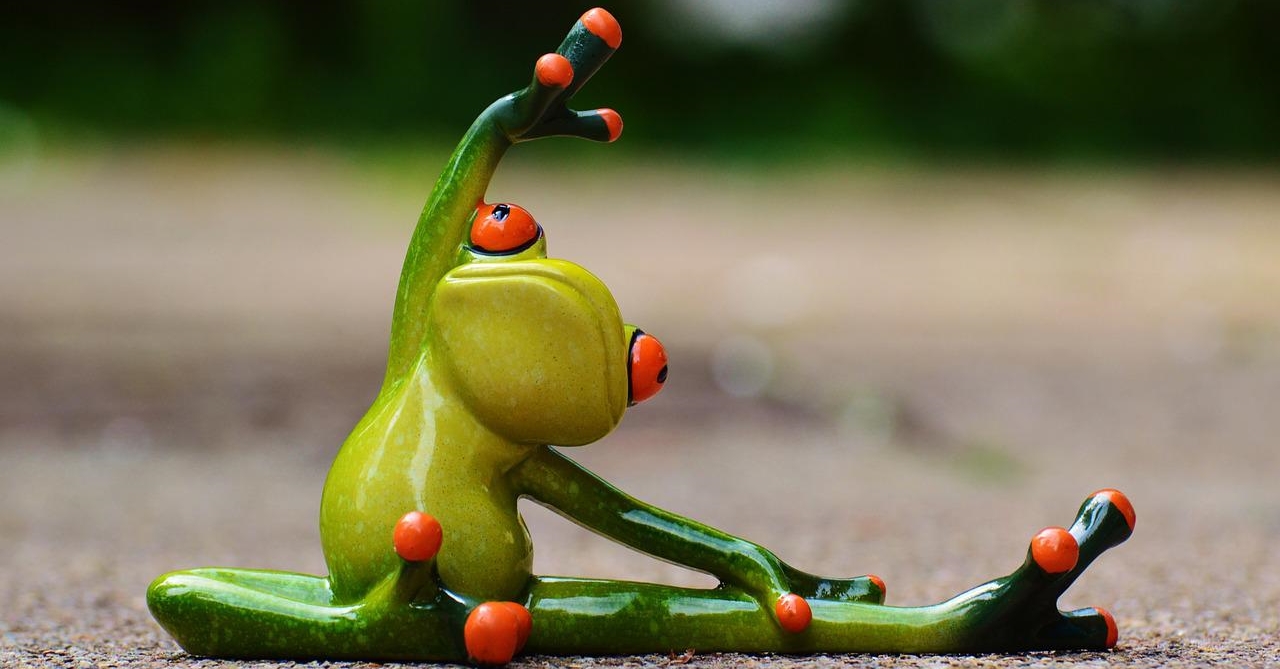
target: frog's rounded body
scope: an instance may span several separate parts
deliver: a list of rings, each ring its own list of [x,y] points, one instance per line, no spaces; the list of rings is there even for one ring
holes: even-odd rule
[[[595,441],[614,428],[626,407],[626,335],[616,303],[602,281],[574,263],[546,259],[542,243],[500,264],[491,257],[463,254],[468,261],[446,274],[422,317],[428,326],[424,350],[405,378],[390,381],[341,448],[327,478],[321,504],[321,538],[336,601],[356,601],[400,566],[398,559],[387,547],[393,526],[407,510],[421,510],[440,520],[446,536],[436,563],[444,586],[461,597],[477,601],[514,599],[528,587],[532,573],[532,543],[516,507],[519,494],[507,474],[545,441],[571,445]]]
[[[336,601],[355,601],[399,567],[399,558],[389,549],[392,530],[406,509],[421,510],[436,517],[445,529],[445,540],[437,559],[442,582],[453,591],[480,599],[513,600],[527,585],[532,569],[532,543],[516,509],[516,496],[503,474],[528,454],[528,448],[511,444],[483,427],[434,383],[424,365],[419,365],[410,377],[382,395],[345,442],[327,477],[321,504],[321,539]]]

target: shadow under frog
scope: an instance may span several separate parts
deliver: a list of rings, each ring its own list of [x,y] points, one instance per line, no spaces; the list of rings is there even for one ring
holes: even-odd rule
[[[1033,538],[1024,563],[1015,571],[930,607],[884,606],[885,585],[876,577],[826,578],[797,571],[761,546],[643,503],[609,485],[552,447],[590,444],[615,429],[627,407],[655,393],[666,380],[666,356],[656,339],[623,322],[611,293],[598,279],[574,263],[547,258],[544,230],[518,205],[483,203],[488,183],[506,149],[519,142],[555,134],[612,142],[622,129],[613,110],[573,111],[565,103],[620,45],[621,28],[605,10],[594,9],[581,16],[557,51],[538,59],[531,84],[487,107],[464,136],[436,184],[409,245],[395,305],[387,373],[376,401],[342,446],[326,481],[321,507],[321,536],[329,577],[259,570],[210,568],[168,573],[151,584],[147,600],[154,617],[191,654],[216,657],[359,659],[507,662],[517,653],[614,654],[678,650],[762,652],[963,652],[1109,648],[1116,642],[1116,623],[1102,608],[1060,613],[1055,601],[1096,556],[1129,537],[1135,520],[1130,503],[1116,490],[1097,491],[1084,502],[1071,529],[1047,528]],[[528,497],[603,535],[655,557],[714,575],[721,586],[704,589],[604,580],[538,577],[532,574],[532,543],[516,507]]]

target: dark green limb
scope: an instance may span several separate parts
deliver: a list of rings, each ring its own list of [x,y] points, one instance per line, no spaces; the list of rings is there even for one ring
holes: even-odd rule
[[[525,138],[533,139],[551,136],[570,136],[600,142],[609,142],[615,140],[620,126],[620,120],[617,120],[618,125],[611,128],[608,114],[615,114],[610,110],[600,110],[578,111],[566,110],[564,115],[547,121],[529,132]]]
[[[997,583],[987,584],[938,605],[906,608],[863,603],[810,599],[814,619],[807,630],[794,634],[782,630],[769,612],[748,595],[735,589],[698,590],[637,583],[539,578],[527,603],[535,625],[526,652],[551,655],[679,652],[691,648],[700,652],[791,653],[970,653],[1032,649],[1103,649],[1109,636],[1103,618],[1078,612],[1033,626],[1001,619],[1002,628],[988,612],[992,594],[1001,591]]]

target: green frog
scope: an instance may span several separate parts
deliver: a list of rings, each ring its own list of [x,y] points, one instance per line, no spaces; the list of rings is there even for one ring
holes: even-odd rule
[[[763,547],[632,498],[574,462],[562,449],[596,442],[617,427],[627,409],[661,391],[668,374],[667,354],[657,338],[623,321],[613,296],[600,280],[575,263],[547,257],[545,230],[517,204],[484,202],[487,186],[505,152],[516,143],[552,135],[612,142],[623,127],[613,110],[573,111],[566,103],[621,44],[621,29],[610,13],[597,7],[579,18],[557,51],[538,58],[530,84],[486,108],[461,140],[436,184],[409,244],[395,303],[386,376],[375,402],[341,447],[325,483],[319,519],[328,577],[263,570],[208,568],[166,573],[151,584],[146,601],[156,619],[191,654],[212,657],[507,662],[521,652],[574,655],[661,652],[680,650],[759,652],[962,652],[1110,648],[1117,640],[1115,620],[1099,607],[1061,613],[1054,602],[1096,556],[1128,538],[1134,526],[1133,506],[1118,490],[1101,490],[1084,501],[1071,528],[1050,527],[1035,535],[1020,569],[933,606],[884,606],[885,585],[878,577],[826,578],[798,571]],[[527,497],[584,526],[646,554],[713,575],[721,584],[709,590],[610,580],[542,577],[532,573],[533,545],[516,505]]]

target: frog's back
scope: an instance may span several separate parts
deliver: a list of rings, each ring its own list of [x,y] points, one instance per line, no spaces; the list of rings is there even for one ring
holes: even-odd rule
[[[435,442],[432,422],[425,419],[422,384],[406,381],[381,394],[341,447],[326,479],[321,505],[320,531],[322,545],[336,597],[340,600],[357,599],[394,566],[394,554],[386,550],[393,527],[400,515],[420,505],[427,493],[413,482],[414,458],[431,457]]]

